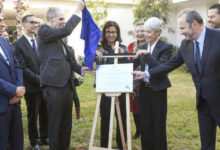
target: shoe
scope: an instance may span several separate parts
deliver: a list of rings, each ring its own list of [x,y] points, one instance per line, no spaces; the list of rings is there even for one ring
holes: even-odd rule
[[[76,116],[77,120],[80,120],[81,122],[82,118],[80,114],[80,107],[76,107],[75,110],[76,108]]]
[[[133,136],[132,137],[133,140],[137,140],[140,136],[141,135],[137,133]]]
[[[33,146],[32,145],[32,150],[40,150],[40,148],[38,144],[37,144]]]
[[[40,144],[38,145],[49,145],[49,139],[47,138],[42,138],[44,139],[40,139],[38,143]]]

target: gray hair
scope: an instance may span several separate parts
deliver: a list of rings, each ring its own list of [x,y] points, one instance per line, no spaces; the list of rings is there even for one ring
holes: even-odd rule
[[[157,31],[161,32],[163,27],[162,22],[159,18],[155,17],[152,17],[150,18],[146,21],[144,25],[146,29],[147,28],[150,28],[157,32],[159,32]]]
[[[57,16],[57,11],[61,10],[60,9],[56,7],[50,7],[47,12],[47,20],[48,22],[50,18],[53,18]]]
[[[185,18],[187,23],[189,23],[190,27],[192,24],[193,20],[197,21],[200,25],[203,25],[203,20],[199,13],[197,11],[189,9],[185,9],[183,10],[178,14],[178,18],[182,17],[184,15],[187,17]]]

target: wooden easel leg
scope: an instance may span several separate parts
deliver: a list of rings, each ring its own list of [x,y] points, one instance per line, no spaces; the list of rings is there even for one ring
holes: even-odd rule
[[[121,138],[123,149],[124,150],[126,150],[126,144],[124,134],[123,126],[121,117],[121,113],[120,109],[119,100],[117,96],[116,98],[116,109],[118,120],[120,132]]]
[[[129,93],[126,93],[126,114],[127,118],[126,116],[127,126],[127,140],[128,150],[131,150],[131,137],[130,122],[130,104],[129,97]]]
[[[109,133],[109,134],[108,149],[111,150],[112,148],[112,141],[113,127],[113,119],[114,115],[115,101],[115,96],[112,96],[111,99],[111,109],[110,118]]]
[[[92,148],[94,140],[95,133],[96,127],[98,117],[99,107],[100,109],[101,98],[102,94],[98,94],[97,102],[96,107],[95,114],[94,118],[93,123],[92,131],[90,139],[89,150],[92,150]]]

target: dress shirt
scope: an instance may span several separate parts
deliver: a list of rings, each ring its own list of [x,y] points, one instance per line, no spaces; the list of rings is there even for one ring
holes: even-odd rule
[[[9,66],[9,61],[4,51],[0,45],[0,53],[3,57]]]
[[[34,39],[36,46],[37,48],[37,43],[35,37],[33,38],[25,34],[24,35],[25,37],[28,41],[32,48],[33,46],[32,41],[30,40]]]
[[[161,37],[159,37],[156,42],[152,45],[151,46],[149,42],[148,45],[148,49],[147,47],[148,53],[149,51],[151,55],[152,54],[155,47],[160,38]]]
[[[150,43],[148,43],[148,47],[147,50],[151,54],[153,53],[153,51],[156,45],[159,40],[159,38],[157,40],[153,45],[150,45]],[[149,73],[148,70],[149,70],[148,64],[145,64],[145,73],[146,73],[146,75],[148,75],[148,76],[146,76],[143,80],[144,82],[149,82],[149,78],[150,76],[149,76]],[[149,76],[149,77],[148,76]]]
[[[196,41],[199,43],[200,55],[200,60],[202,58],[202,54],[203,50],[205,37],[206,30],[205,26],[202,32]],[[194,51],[196,48],[196,46],[195,41],[193,41],[194,45]],[[194,61],[195,59],[195,55],[196,51],[195,50],[194,52]]]

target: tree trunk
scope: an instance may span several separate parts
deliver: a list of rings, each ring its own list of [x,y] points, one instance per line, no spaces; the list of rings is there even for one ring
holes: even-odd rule
[[[28,14],[29,7],[28,2],[28,0],[17,0],[15,3],[16,7],[15,8],[17,11],[16,20],[16,24],[17,38],[18,38],[23,35],[24,32],[22,26],[22,17],[26,15],[27,14]]]
[[[6,0],[0,0],[0,12],[4,13],[3,12],[4,4],[2,3]]]

